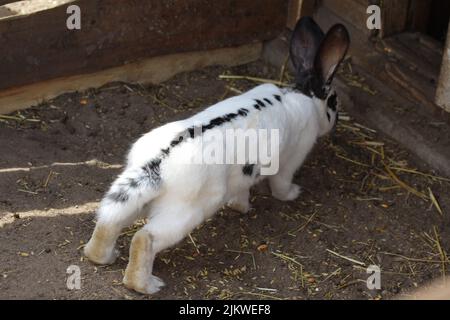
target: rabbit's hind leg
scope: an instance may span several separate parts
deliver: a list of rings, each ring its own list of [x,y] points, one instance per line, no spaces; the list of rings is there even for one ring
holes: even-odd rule
[[[153,275],[153,265],[155,257],[159,252],[176,244],[203,221],[203,217],[201,209],[193,208],[186,205],[181,205],[177,206],[172,204],[170,208],[166,207],[163,212],[152,215],[149,222],[139,231],[134,236],[130,248],[130,256],[123,281],[124,285],[128,288],[144,294],[152,294],[158,292],[164,283],[161,279]]]
[[[94,263],[104,265],[113,263],[120,253],[115,248],[115,243],[123,228],[127,227],[140,217],[140,210],[130,203],[113,203],[104,201],[99,210],[98,219],[93,233],[89,241],[84,248],[84,253],[87,258]]]
[[[107,194],[102,201],[97,216],[98,220],[94,231],[91,238],[84,248],[84,253],[88,259],[97,264],[112,264],[118,256],[118,252],[115,248],[115,243],[123,228],[129,226],[145,212],[145,208],[157,195],[157,191],[148,184],[139,180],[139,176],[135,177],[133,171],[126,172],[116,180]]]

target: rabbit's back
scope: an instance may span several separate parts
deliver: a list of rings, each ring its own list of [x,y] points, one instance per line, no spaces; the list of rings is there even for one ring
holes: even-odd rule
[[[243,163],[227,162],[226,152],[236,153],[236,145],[232,146],[232,151],[226,140],[227,132],[233,134],[239,129],[244,135],[253,130],[259,141],[258,130],[282,129],[288,115],[282,106],[283,92],[273,84],[263,84],[241,95],[224,100],[185,120],[170,123],[155,129],[141,137],[132,147],[128,157],[128,167],[141,166],[151,160],[158,161],[161,178],[161,183],[158,197],[153,200],[154,206],[168,202],[198,202],[203,203],[205,208],[210,207],[206,212],[213,211],[242,189],[247,189],[259,179],[259,163]],[[223,154],[222,161],[215,162],[212,158],[205,159],[212,154],[214,148],[221,145]],[[237,161],[235,153],[233,157]]]

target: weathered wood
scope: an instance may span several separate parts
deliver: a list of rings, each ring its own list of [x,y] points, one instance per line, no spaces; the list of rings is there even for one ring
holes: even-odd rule
[[[354,25],[335,13],[325,6],[320,6],[315,12],[314,17],[318,23],[325,32],[330,29],[333,25],[337,23],[341,23],[345,25],[350,33],[351,43],[349,51],[349,57],[354,55],[359,56],[359,53],[366,44],[368,39],[367,33],[363,33],[360,29],[356,28]]]
[[[27,15],[41,11],[51,9],[63,5],[71,5],[69,4],[75,0],[33,0],[31,1],[27,0],[22,1],[6,1],[7,3],[0,7],[0,11],[4,9],[9,11],[8,19],[11,19],[11,16]],[[1,19],[5,16],[0,16]]]
[[[405,68],[400,65],[391,63],[387,63],[385,66],[385,71],[388,76],[394,81],[413,99],[418,102],[422,105],[432,110],[435,107],[433,102],[433,98],[436,91],[434,86],[428,81],[413,71],[408,68]]]
[[[450,112],[450,24],[449,26],[447,35],[447,39],[444,57],[439,79],[436,98],[436,103],[443,108],[448,112]]]
[[[296,23],[301,16],[301,12],[302,4],[303,4],[305,0],[289,0],[288,10],[287,23],[287,27],[291,29],[295,28]]]
[[[435,53],[432,54],[420,41],[421,37],[417,34],[415,39],[413,34],[401,34],[381,41],[384,46],[384,50],[394,57],[402,63],[419,74],[422,74],[427,80],[436,82],[438,75],[442,57]]]
[[[130,0],[80,0],[72,2],[80,6],[82,15],[82,30],[69,31],[66,27],[66,6],[59,7],[12,19],[0,20],[0,47],[2,51],[0,62],[0,90],[50,79],[94,72],[121,65],[144,58],[176,53],[236,46],[258,41],[268,40],[277,36],[285,28],[287,11],[287,0],[259,0],[257,4],[252,0],[228,1],[198,0],[173,0],[169,1],[157,0],[146,1]]]
[[[382,11],[382,28],[381,33],[382,37],[386,37],[400,32],[405,31],[407,25],[408,19],[408,11],[410,0],[384,0],[381,7]]]
[[[231,66],[248,63],[258,59],[261,55],[262,43],[255,43],[242,46],[230,48],[225,48],[203,51],[175,54],[164,56],[160,56],[90,74],[72,76],[50,80],[2,91],[0,93],[0,114],[4,114],[32,106],[53,98],[63,93],[73,91],[80,91],[92,88],[100,87],[106,83],[119,81],[135,83],[151,83],[156,84],[166,80],[178,73],[191,71],[195,69],[202,68],[212,65],[222,65]]]
[[[294,29],[297,22],[300,18],[300,17],[307,16],[312,16],[313,14],[316,3],[315,0],[290,0],[289,3],[288,15],[287,20],[287,27],[292,30]]]
[[[432,0],[410,0],[410,3],[408,15],[408,29],[413,30],[419,32],[426,32],[430,18]]]
[[[337,1],[333,0],[322,0],[322,4],[344,20],[349,24],[352,24],[355,28],[359,30],[363,33],[369,36],[371,32],[367,27],[367,20],[368,16],[366,12],[367,11],[368,3],[366,0],[364,4],[358,1],[354,0],[341,0]]]

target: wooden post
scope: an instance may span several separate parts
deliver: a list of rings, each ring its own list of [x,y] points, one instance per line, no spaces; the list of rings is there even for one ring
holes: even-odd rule
[[[442,63],[440,78],[438,84],[436,99],[436,103],[443,108],[448,112],[450,112],[450,24],[448,29],[446,46],[444,52],[443,65]]]
[[[407,25],[408,15],[408,8],[411,0],[385,0],[382,4],[382,26],[381,35],[383,38],[404,31]]]
[[[305,16],[313,15],[316,0],[290,0],[289,3],[288,15],[287,20],[287,27],[292,30],[293,30],[297,22],[300,18],[300,17]]]

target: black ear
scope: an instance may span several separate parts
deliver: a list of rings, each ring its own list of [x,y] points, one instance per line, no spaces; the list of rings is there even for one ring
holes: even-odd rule
[[[297,73],[300,73],[305,71],[309,71],[313,69],[317,52],[324,37],[324,33],[321,29],[311,17],[303,17],[298,21],[291,38],[290,47],[290,53],[291,59]]]
[[[321,78],[323,84],[330,84],[340,64],[343,60],[348,50],[350,43],[350,36],[345,26],[341,24],[336,24],[329,30],[321,44],[315,60],[315,70]]]

